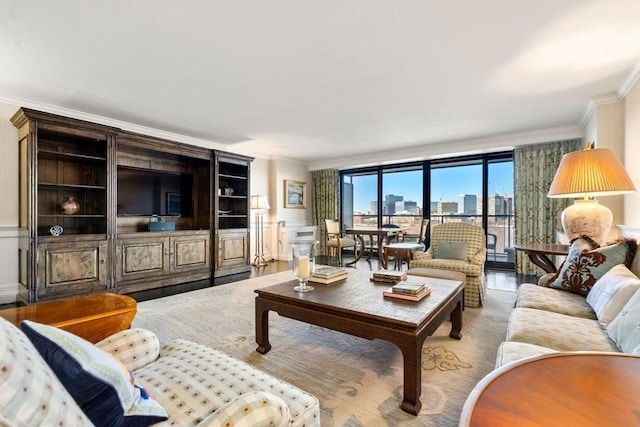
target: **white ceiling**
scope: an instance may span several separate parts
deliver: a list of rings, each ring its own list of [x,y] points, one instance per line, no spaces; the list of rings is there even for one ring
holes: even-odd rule
[[[473,142],[495,138],[508,141],[511,135],[554,129],[578,128],[592,97],[619,91],[640,63],[640,0],[628,1],[384,1],[48,1],[0,0],[0,100],[13,99],[77,111],[182,135],[200,144],[263,156],[285,157],[315,163],[353,163],[366,153],[396,151],[463,145],[473,151]]]

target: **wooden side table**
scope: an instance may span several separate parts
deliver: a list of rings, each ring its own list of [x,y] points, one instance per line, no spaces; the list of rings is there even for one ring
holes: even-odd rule
[[[137,312],[137,304],[135,300],[128,296],[112,293],[102,293],[33,304],[26,306],[0,310],[0,316],[18,326],[22,320],[29,320],[57,327],[75,334],[93,343],[97,342],[117,332],[130,328],[133,319]]]
[[[402,270],[402,266],[404,259],[408,263],[413,257],[414,252],[423,248],[422,244],[412,243],[392,243],[394,244],[387,245],[383,247],[383,265],[386,270],[388,267],[388,257],[395,257],[394,269],[398,270]]]
[[[468,397],[462,411],[459,426],[485,427],[540,426],[551,427],[568,425],[586,427],[617,426],[638,426],[640,421],[640,356],[620,353],[593,352],[551,353],[521,360],[504,366],[491,373],[477,384]]]
[[[554,255],[565,256],[568,254],[569,246],[562,244],[520,244],[516,243],[514,246],[516,250],[520,250],[526,253],[532,263],[543,269],[547,273],[555,273],[557,269],[556,265],[549,259],[548,255]]]

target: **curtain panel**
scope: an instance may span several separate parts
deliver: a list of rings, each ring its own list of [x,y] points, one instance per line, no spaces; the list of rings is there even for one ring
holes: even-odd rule
[[[338,169],[325,169],[327,170],[311,171],[312,181],[313,214],[314,224],[318,227],[319,253],[323,255],[328,255],[327,246],[325,219],[332,219],[339,218],[340,184],[340,175]]]
[[[541,243],[556,243],[556,231],[562,231],[561,212],[574,201],[570,199],[551,199],[546,196],[558,166],[563,155],[582,148],[582,139],[577,139],[530,145],[516,147],[514,151],[515,219],[515,236],[516,242],[524,244]],[[522,253],[518,253],[516,260],[516,272],[520,274],[538,274],[542,271],[529,261],[528,257]]]

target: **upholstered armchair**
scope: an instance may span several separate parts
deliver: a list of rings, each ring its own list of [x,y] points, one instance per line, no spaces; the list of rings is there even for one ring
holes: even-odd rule
[[[465,306],[478,307],[482,305],[486,288],[486,281],[484,271],[484,265],[487,253],[485,232],[482,227],[464,223],[452,222],[432,226],[431,237],[430,241],[431,245],[426,252],[416,252],[413,259],[410,263],[410,268],[418,267],[454,271],[464,273],[466,277],[465,288]]]

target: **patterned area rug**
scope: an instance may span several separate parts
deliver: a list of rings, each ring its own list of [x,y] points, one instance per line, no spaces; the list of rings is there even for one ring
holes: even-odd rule
[[[479,309],[466,308],[464,312],[463,338],[459,341],[449,338],[450,323],[446,322],[423,344],[422,409],[418,416],[411,416],[399,408],[402,398],[402,357],[399,349],[392,344],[381,340],[370,341],[289,319],[270,312],[270,335],[271,351],[265,355],[257,354],[254,331],[254,289],[294,279],[293,274],[288,271],[149,301],[141,302],[133,326],[153,330],[163,344],[178,338],[185,338],[217,348],[260,369],[314,394],[321,402],[321,421],[323,426],[456,426],[467,394],[481,378],[493,370],[497,348],[505,337],[508,318],[515,300],[515,292],[489,290],[484,307]]]

